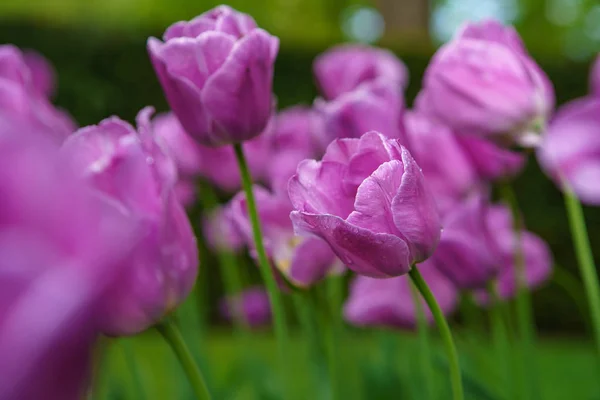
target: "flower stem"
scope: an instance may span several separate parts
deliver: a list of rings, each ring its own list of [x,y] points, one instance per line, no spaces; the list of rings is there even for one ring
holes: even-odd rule
[[[260,272],[265,283],[271,305],[273,316],[276,340],[278,344],[279,358],[282,368],[285,368],[289,361],[285,358],[285,353],[289,343],[286,318],[279,289],[277,283],[264,247],[260,221],[258,216],[255,199],[252,188],[252,180],[241,143],[237,143],[233,145],[241,175],[243,187],[246,195],[247,207],[251,222],[256,252],[257,252]],[[286,383],[288,378],[284,369]]]
[[[328,361],[329,375],[331,387],[331,400],[338,400],[342,399],[340,391],[340,379],[338,367],[339,355],[339,343],[341,327],[340,315],[341,311],[342,295],[342,278],[336,276],[328,278],[325,282],[326,286],[326,298],[325,304],[329,303],[330,310],[330,314],[324,322],[327,332],[326,345]]]
[[[525,270],[526,266],[522,245],[523,222],[516,196],[512,188],[508,183],[501,186],[502,196],[504,200],[509,206],[512,214],[514,235],[514,252],[515,280],[517,288],[516,301],[517,327],[522,348],[521,347],[523,378],[523,394],[525,399],[533,398],[537,398],[538,387],[534,347],[535,339],[535,325],[533,319],[533,313],[530,293],[527,287]]]
[[[211,396],[209,392],[203,376],[200,370],[196,364],[192,355],[186,345],[181,334],[175,324],[170,319],[166,318],[155,326],[157,329],[170,346],[177,357],[185,372],[191,385],[197,400],[210,400]]]
[[[509,400],[514,398],[512,377],[511,374],[510,348],[508,338],[508,329],[501,309],[502,305],[499,298],[495,282],[491,281],[488,284],[488,293],[490,301],[490,320],[492,331],[492,336],[496,353],[496,357],[502,369],[502,373],[507,390]]]
[[[582,207],[580,202],[570,188],[565,184],[564,196],[571,232],[575,246],[576,256],[584,284],[590,310],[592,322],[598,354],[600,357],[600,287],[586,226]]]
[[[425,384],[422,388],[423,392],[422,397],[424,399],[432,399],[432,393],[435,393],[435,379],[431,361],[431,350],[429,341],[428,326],[421,298],[415,284],[410,283],[410,287],[413,303],[415,307],[419,342],[419,352],[421,363],[422,372],[425,379]]]
[[[452,386],[453,400],[463,400],[464,398],[462,381],[460,367],[457,353],[450,329],[444,316],[435,298],[429,288],[427,284],[422,277],[416,266],[414,266],[409,273],[410,278],[423,297],[431,312],[438,328],[449,359],[450,371],[450,377]]]

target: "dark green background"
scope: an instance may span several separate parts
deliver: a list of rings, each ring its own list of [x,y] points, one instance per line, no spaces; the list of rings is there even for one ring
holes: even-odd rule
[[[148,59],[145,44],[148,35],[160,36],[161,31],[107,33],[106,31],[58,28],[45,24],[26,22],[5,22],[0,27],[0,42],[12,43],[20,47],[36,49],[52,61],[58,71],[59,87],[56,103],[70,111],[80,125],[92,124],[112,114],[132,121],[139,109],[147,105],[154,105],[159,112],[168,109]],[[572,272],[577,272],[561,195],[540,171],[532,157],[525,172],[516,182],[517,193],[529,228],[548,241],[559,264]],[[317,94],[312,80],[311,65],[313,57],[325,49],[317,46],[289,47],[283,41],[276,66],[275,89],[281,108],[299,103],[310,104]],[[582,333],[584,322],[572,299],[554,283],[549,283],[534,296],[538,326],[548,333]],[[562,58],[550,58],[546,57],[538,60],[554,83],[559,104],[587,93],[589,64],[569,62]],[[422,74],[431,54],[429,49],[422,53],[398,54],[410,69],[411,83],[406,93],[409,104],[419,89]],[[600,251],[600,210],[589,208],[585,212],[597,261]],[[216,268],[202,266],[211,270],[211,296],[213,301],[220,291]]]

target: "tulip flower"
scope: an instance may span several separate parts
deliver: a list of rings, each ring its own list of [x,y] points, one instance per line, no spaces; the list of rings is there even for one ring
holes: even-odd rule
[[[238,12],[227,6],[219,6],[187,22],[178,22],[167,28],[162,41],[154,38],[148,39],[148,49],[152,63],[169,104],[185,129],[199,143],[209,146],[218,146],[246,141],[259,135],[267,125],[273,108],[272,86],[274,63],[278,50],[279,40],[258,27],[250,16]]]
[[[486,217],[489,231],[494,233],[492,237],[499,252],[499,271],[496,280],[496,289],[499,297],[503,299],[513,298],[517,292],[517,273],[515,269],[516,239],[512,224],[512,217],[509,209],[502,205],[490,207]],[[525,285],[530,288],[538,287],[550,277],[552,270],[552,256],[547,244],[541,238],[529,231],[523,231],[520,235],[520,245],[524,260],[524,267],[523,276]],[[488,299],[487,293],[482,289],[476,292],[480,303],[487,303]]]
[[[308,287],[330,274],[340,273],[344,270],[327,243],[316,237],[307,238],[295,236],[289,216],[292,208],[288,198],[278,194],[274,194],[256,185],[253,190],[257,203],[259,217],[262,223],[264,246],[275,267],[289,282],[298,287]],[[241,192],[232,199],[229,205],[232,219],[245,239],[249,247],[254,248],[251,223],[249,217],[245,193]]]
[[[514,36],[514,32],[508,28],[492,24],[475,28],[467,26],[452,40],[440,48],[425,71],[423,89],[417,100],[417,109],[436,118],[459,133],[490,138],[498,143],[509,144],[514,142],[529,147],[539,144],[539,132],[545,123],[553,107],[554,97],[550,82],[544,73],[524,50]],[[510,30],[503,34],[498,34],[503,29]]]
[[[271,320],[271,310],[269,300],[267,293],[263,288],[258,287],[254,287],[245,290],[237,295],[223,298],[219,305],[220,314],[226,319],[230,321],[238,314],[250,327],[259,327],[269,324]]]
[[[62,161],[50,133],[30,130],[31,126],[3,115],[0,130],[0,266],[0,398],[26,400],[49,399],[79,399],[84,397],[89,379],[92,347],[98,333],[97,321],[99,308],[108,290],[121,276],[120,263],[134,244],[134,227],[121,211],[97,196]]]
[[[19,49],[11,45],[1,45],[0,50],[0,111],[11,115],[11,119],[18,119],[22,125],[29,125],[28,129],[44,133],[52,137],[57,143],[61,143],[65,138],[75,130],[75,125],[71,119],[65,112],[54,107],[49,101],[45,92],[48,88],[41,86],[39,71],[33,71],[29,68],[33,63],[31,59],[26,58]]]
[[[400,91],[408,85],[408,71],[405,65],[391,51],[360,45],[342,45],[331,49],[317,57],[313,66],[315,78],[323,96],[328,100],[333,100],[341,95],[355,90],[362,84],[380,80],[387,83],[392,88]]]
[[[288,191],[294,210],[291,215],[295,230],[299,234],[318,237],[326,241],[344,264],[356,273],[377,278],[385,278],[397,276],[407,273],[413,264],[424,261],[433,253],[440,236],[440,221],[433,198],[425,184],[422,172],[408,151],[395,140],[387,138],[378,132],[369,132],[357,139],[337,139],[329,145],[322,161],[306,160],[299,164],[297,174],[290,179]]]
[[[497,275],[499,268],[499,251],[493,238],[496,233],[488,227],[486,219],[489,208],[484,197],[480,195],[473,195],[458,205],[443,218],[442,222],[444,227],[438,246],[431,259],[436,265],[438,269],[460,289],[468,289],[485,288],[487,283]]]
[[[404,117],[404,124],[406,132],[408,146],[414,158],[422,169],[428,185],[432,191],[441,214],[444,214],[455,207],[456,203],[460,202],[472,192],[480,187],[481,182],[476,169],[464,148],[461,146],[459,138],[448,128],[421,114],[412,111],[406,113]]]
[[[40,54],[34,51],[24,51],[22,57],[29,70],[31,82],[34,89],[39,93],[47,98],[51,98],[54,93],[56,84],[55,71],[52,65]]]
[[[349,296],[344,306],[343,312],[344,318],[348,323],[358,326],[379,326],[406,329],[414,329],[417,324],[417,311],[409,277],[403,276],[386,279],[375,279],[363,276],[356,276],[350,286]],[[427,261],[419,265],[419,269],[424,279],[431,290],[443,313],[447,316],[454,311],[458,302],[458,290],[444,275],[439,272],[431,261]],[[429,309],[422,299],[422,308],[429,323],[434,322]]]
[[[180,180],[184,182],[192,182],[197,177],[203,177],[223,191],[230,193],[234,193],[241,188],[241,179],[234,152],[231,146],[215,147],[204,146],[194,141],[190,135],[185,131],[174,113],[167,113],[156,117],[153,121],[155,134],[171,158],[175,160],[178,168]],[[270,151],[269,135],[265,132],[259,136],[242,144],[248,155],[248,163],[253,176],[258,181],[266,180],[267,170],[267,164],[263,161],[269,157]]]
[[[215,250],[232,251],[237,251],[241,249],[245,246],[245,238],[238,228],[233,218],[230,206],[222,206],[211,211],[203,220],[203,233],[209,247]]]
[[[582,202],[591,205],[600,205],[600,134],[600,99],[591,97],[575,100],[559,109],[549,126],[542,143],[537,153],[538,159],[545,172],[554,179],[559,187],[563,187],[563,181],[571,188]]]
[[[363,85],[352,91],[344,94],[329,102],[317,99],[314,106],[316,112],[322,119],[322,128],[324,133],[329,141],[339,138],[357,138],[366,132],[373,130],[380,132],[388,137],[404,140],[401,120],[404,107],[404,101],[401,93],[393,89],[387,82],[381,80],[372,83]]]
[[[105,315],[103,322],[103,331],[111,335],[124,335],[137,333],[157,322],[186,298],[196,279],[198,264],[196,241],[189,221],[181,204],[177,201],[173,189],[177,179],[176,166],[156,142],[150,123],[151,108],[146,108],[137,115],[139,133],[129,124],[115,117],[102,121],[99,125],[82,128],[67,140],[63,148],[64,153],[71,158],[72,164],[81,175],[94,186],[98,193],[113,202],[142,227],[137,246],[123,265],[124,276],[119,284],[114,286],[104,305]]]

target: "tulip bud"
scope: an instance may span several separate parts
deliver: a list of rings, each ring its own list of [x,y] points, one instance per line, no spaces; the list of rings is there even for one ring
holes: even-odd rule
[[[122,280],[113,287],[104,304],[105,316],[101,321],[103,332],[112,335],[124,335],[137,333],[157,322],[186,298],[193,286],[197,274],[198,257],[195,237],[182,205],[175,199],[174,188],[177,178],[175,164],[163,151],[156,142],[149,120],[152,109],[146,107],[138,116],[139,133],[130,125],[115,117],[102,121],[99,125],[82,128],[66,141],[63,150],[72,160],[74,167],[94,186],[97,191],[120,207],[139,225],[141,230],[138,244],[122,267],[126,273]]]
[[[358,326],[379,326],[404,329],[412,329],[417,326],[418,317],[410,280],[408,276],[403,276],[386,279],[375,279],[363,276],[357,276],[353,281],[350,287],[349,296],[344,306],[343,312],[344,318],[348,323]],[[419,270],[444,314],[449,315],[456,308],[458,301],[458,291],[452,283],[442,274],[438,271],[433,263],[427,261],[419,265]],[[433,317],[426,303],[422,300],[422,309],[429,323],[433,323]]]
[[[492,33],[489,25],[476,28],[467,26],[457,37],[440,48],[425,71],[424,86],[417,100],[417,108],[421,111],[433,116],[459,133],[487,137],[499,143],[510,144],[515,142],[525,146],[535,146],[539,141],[539,133],[553,107],[554,97],[550,82],[544,73],[524,50],[515,37],[515,33],[509,28],[491,24]],[[509,30],[503,34],[499,33],[502,29]]]
[[[220,314],[226,319],[230,321],[237,317],[242,318],[251,327],[259,327],[269,324],[271,320],[271,309],[269,299],[265,289],[258,287],[247,289],[240,293],[233,296],[229,296],[222,299],[219,305]]]
[[[164,42],[154,38],[148,39],[148,49],[152,63],[169,104],[187,132],[200,143],[209,146],[219,146],[248,140],[260,134],[266,127],[273,109],[272,85],[274,64],[279,44],[278,39],[259,28],[250,16],[236,11],[227,6],[219,6],[187,22],[179,22],[168,28],[163,37]]]
[[[405,65],[391,51],[360,45],[342,45],[331,49],[317,57],[313,67],[315,78],[323,96],[328,100],[332,100],[343,94],[355,90],[362,84],[380,80],[386,82],[392,89],[400,91],[408,85],[408,71]]]
[[[329,244],[334,252],[346,266],[359,274],[379,278],[398,276],[407,273],[413,264],[427,259],[434,251],[440,236],[440,222],[434,201],[425,184],[422,172],[408,151],[393,139],[389,139],[377,132],[368,132],[359,139],[337,139],[329,145],[322,161],[306,160],[299,164],[297,174],[290,179],[288,190],[290,199],[295,210],[290,215],[297,233],[321,238]]]
[[[547,174],[554,179],[558,186],[563,188],[563,180],[585,204],[600,205],[600,142],[600,98],[589,97],[575,100],[560,108],[551,122],[537,154],[538,160]]]
[[[599,96],[600,96],[600,56],[599,54],[594,62],[590,73],[590,77],[591,91],[592,95]]]

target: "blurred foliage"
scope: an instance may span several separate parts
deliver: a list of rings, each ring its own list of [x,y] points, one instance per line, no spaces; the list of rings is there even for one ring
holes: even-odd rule
[[[80,125],[93,124],[110,115],[117,115],[131,121],[143,106],[154,105],[159,112],[168,109],[146,53],[145,42],[148,36],[161,34],[161,28],[110,31],[88,28],[59,27],[45,22],[21,22],[5,23],[0,24],[0,42],[13,43],[19,47],[36,49],[50,59],[56,67],[59,79],[57,103],[71,112]],[[537,233],[547,240],[554,252],[557,262],[568,270],[577,271],[568,227],[561,196],[550,181],[541,173],[532,157],[525,172],[515,183],[528,228]],[[327,44],[318,42],[302,47],[295,46],[293,41],[282,38],[281,48],[277,62],[274,89],[278,97],[279,106],[283,108],[298,103],[310,104],[317,94],[312,78],[311,66],[314,56],[324,50]],[[551,283],[535,294],[536,314],[540,328],[563,331],[581,331],[584,325],[582,316],[575,304],[561,288]],[[587,91],[588,64],[567,61],[563,58],[540,57],[539,61],[554,83],[559,104],[576,97],[584,95]],[[431,49],[415,51],[404,48],[393,48],[407,65],[411,74],[411,83],[406,93],[409,105],[419,89],[423,72],[431,55]],[[585,209],[593,248],[600,249],[600,209]],[[187,18],[211,5],[200,1],[196,11],[175,11],[178,7],[173,6],[169,16],[163,15],[164,25],[177,18]],[[210,275],[210,296],[213,302],[220,292],[217,268],[203,267]],[[318,22],[302,24],[318,30]],[[55,0],[52,4],[64,4],[67,0]],[[298,15],[298,21],[303,21],[306,16]],[[9,8],[5,0],[0,7]],[[172,0],[173,5],[183,0]],[[135,0],[149,2],[153,0]]]

